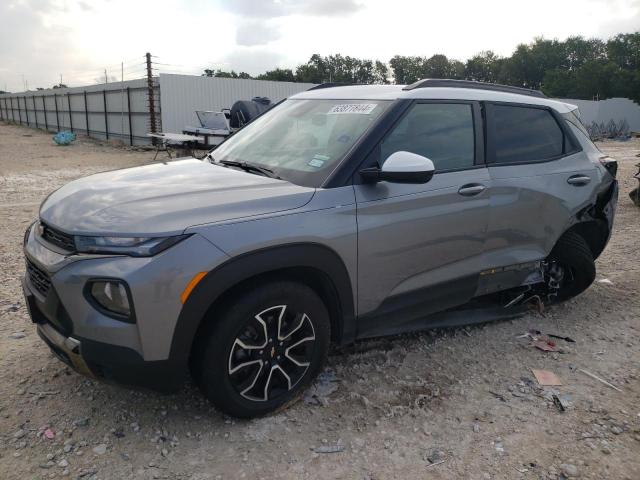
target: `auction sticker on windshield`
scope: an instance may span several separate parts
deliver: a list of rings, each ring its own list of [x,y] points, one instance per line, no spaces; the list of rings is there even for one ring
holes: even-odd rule
[[[367,115],[371,113],[378,104],[339,104],[332,107],[328,114],[363,114]]]

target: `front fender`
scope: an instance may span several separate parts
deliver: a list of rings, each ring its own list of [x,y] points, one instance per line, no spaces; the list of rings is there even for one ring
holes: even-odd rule
[[[182,309],[177,322],[171,347],[170,357],[181,363],[187,363],[196,333],[209,309],[224,293],[234,286],[255,276],[288,268],[303,267],[313,268],[325,274],[333,284],[340,308],[340,317],[338,321],[338,338],[340,343],[347,343],[355,337],[355,313],[352,285],[346,268],[338,254],[326,246],[310,243],[301,243],[265,248],[240,255],[229,260],[207,273],[190,294]]]

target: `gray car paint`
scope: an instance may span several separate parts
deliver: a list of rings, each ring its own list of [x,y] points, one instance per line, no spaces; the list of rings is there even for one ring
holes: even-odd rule
[[[382,183],[315,190],[193,159],[99,174],[72,182],[52,194],[44,203],[40,213],[42,220],[68,233],[158,236],[186,232],[194,235],[155,257],[61,255],[43,241],[33,228],[25,247],[26,256],[52,274],[52,283],[73,319],[75,332],[82,337],[135,349],[146,361],[167,359],[177,319],[181,309],[180,294],[196,273],[212,270],[231,258],[267,247],[299,243],[317,243],[332,249],[342,259],[349,274],[358,316],[374,311],[386,298],[436,285],[495,266],[544,258],[578,209],[592,201],[604,170],[595,164],[593,158],[580,154],[554,162],[516,166],[492,167],[436,174],[429,183],[417,185]],[[107,317],[92,307],[82,293],[86,280],[97,277],[122,277],[130,286],[138,322],[130,325]],[[566,176],[573,172],[586,172],[594,178],[586,189],[566,185]],[[476,197],[460,197],[458,187],[471,182],[480,182],[488,188]],[[482,92],[456,92],[457,97],[481,97]]]
[[[273,246],[304,243],[315,243],[323,245],[336,252],[343,261],[353,285],[354,305],[357,305],[357,228],[355,196],[352,185],[330,189],[318,189],[311,201],[300,208],[283,213],[275,213],[252,219],[238,219],[215,225],[203,225],[187,228],[186,233],[197,233],[208,239],[229,256],[233,257]]]
[[[462,196],[457,191],[465,184],[478,183],[489,187],[490,179],[486,168],[474,168],[462,171],[438,173],[426,184],[400,184],[385,182],[369,185],[356,185],[355,189],[358,212],[359,239],[358,243],[359,313],[365,314],[376,309],[388,297],[422,289],[479,272],[482,262],[483,248],[488,217],[489,196],[486,191],[471,197]],[[461,304],[469,299],[460,298]]]
[[[236,169],[222,167],[196,159],[177,161],[106,172],[75,180],[59,189],[49,196],[41,207],[40,216],[42,220],[68,233],[130,235],[158,236],[178,234],[189,226],[294,209],[307,203],[313,195],[315,189],[296,185],[285,181],[247,173]]]
[[[52,284],[74,323],[74,334],[80,337],[130,348],[136,351],[147,361],[168,359],[176,321],[182,307],[179,295],[197,272],[211,270],[229,258],[225,254],[200,235],[194,235],[155,257],[99,256],[83,260],[81,256],[71,256],[66,263],[51,276]],[[105,278],[122,278],[129,285],[137,319],[135,324],[122,322],[105,315],[93,307],[84,294],[84,289],[88,279]],[[40,267],[51,272],[60,261],[60,255],[43,254],[36,237],[36,233],[33,229],[25,248],[25,254]],[[45,301],[35,288],[29,288],[39,301]]]
[[[543,259],[547,256],[562,233],[568,228],[568,224],[578,211],[594,201],[601,176],[595,165],[588,160],[584,152],[579,152],[554,161],[516,165],[488,166],[492,182],[490,195],[491,203],[486,241],[486,250],[482,269],[510,265]],[[577,174],[584,174],[593,179],[589,184],[582,186],[574,186],[567,183],[567,178]]]

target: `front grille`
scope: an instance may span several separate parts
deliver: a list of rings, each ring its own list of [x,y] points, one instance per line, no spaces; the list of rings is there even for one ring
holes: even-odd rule
[[[43,223],[42,224],[42,238],[48,242],[66,251],[71,252],[75,252],[75,245],[73,236],[60,231],[53,228]]]
[[[38,267],[31,261],[27,260],[26,265],[27,272],[29,279],[31,283],[37,291],[46,297],[49,291],[51,286],[51,282],[49,277],[47,273]]]

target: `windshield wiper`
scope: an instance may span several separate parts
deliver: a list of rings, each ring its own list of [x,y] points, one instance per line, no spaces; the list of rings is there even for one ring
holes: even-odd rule
[[[276,175],[274,171],[268,168],[242,161],[222,160],[214,162],[226,166],[239,168],[248,172],[252,172],[261,174],[270,178],[280,179],[279,175]]]

